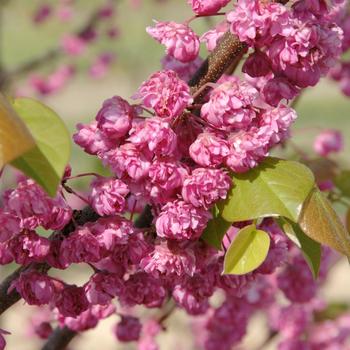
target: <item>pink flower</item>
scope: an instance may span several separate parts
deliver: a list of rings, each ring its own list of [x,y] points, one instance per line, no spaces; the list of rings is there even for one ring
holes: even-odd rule
[[[230,1],[231,0],[188,0],[188,2],[192,7],[193,12],[194,12],[198,15],[211,15],[216,13],[223,7],[227,5]]]
[[[104,102],[102,107],[99,111],[96,116],[97,126],[99,130],[100,130],[111,139],[118,139],[124,137],[128,132],[130,130],[133,118],[135,118],[136,114],[134,108],[125,100],[118,96],[115,96],[105,101]]]
[[[228,77],[225,81],[212,91],[208,102],[203,105],[201,109],[201,116],[214,128],[225,131],[231,131],[248,127],[252,121],[256,116],[255,111],[251,108],[258,95],[258,91],[253,87],[245,82],[241,82],[237,77]]]
[[[121,303],[125,305],[131,306],[136,305],[143,305],[149,308],[153,308],[160,307],[163,303],[167,295],[166,291],[162,284],[160,279],[157,279],[150,275],[144,272],[138,272],[130,276],[130,277],[125,283],[125,291],[120,297]]]
[[[266,54],[258,50],[255,50],[245,61],[243,66],[242,71],[247,74],[251,77],[261,77],[265,76],[269,74],[271,70],[270,62]]]
[[[268,133],[272,135],[270,141],[271,146],[280,142],[284,140],[288,137],[288,132],[291,125],[296,119],[297,117],[295,110],[284,105],[280,105],[275,108],[270,110],[266,110],[265,112],[260,115],[260,127],[266,127],[269,129]]]
[[[66,35],[61,39],[61,44],[62,48],[66,54],[74,56],[80,56],[84,52],[86,47],[86,43],[83,39],[78,36],[72,35]]]
[[[137,146],[142,147],[147,147],[149,151],[153,152],[158,155],[168,156],[173,155],[177,146],[177,140],[176,135],[168,123],[160,118],[155,117],[153,118],[149,118],[142,122],[137,124],[133,130],[131,130],[130,135],[128,141]]]
[[[112,170],[118,177],[122,177],[126,175],[133,179],[137,181],[142,179],[147,176],[150,165],[150,161],[151,157],[149,152],[143,152],[136,146],[131,143],[125,143],[116,149],[108,152],[103,155],[104,163],[110,166]]]
[[[86,297],[85,292],[83,287],[78,287],[74,285],[67,285],[61,292],[57,294],[57,300],[55,304],[59,311],[61,315],[68,317],[77,317],[83,312],[88,309],[89,305],[88,301]]]
[[[192,77],[194,74],[199,68],[203,62],[203,60],[199,57],[198,57],[194,60],[193,61],[184,63],[177,60],[170,55],[166,55],[162,58],[161,62],[163,70],[171,70],[175,72],[176,72],[180,79],[184,80],[185,81],[189,81]]]
[[[327,157],[330,153],[335,152],[335,153],[340,152],[343,148],[343,139],[341,131],[329,129],[324,131],[317,136],[314,142],[314,149],[320,156]]]
[[[123,212],[125,207],[125,198],[129,192],[129,190],[126,184],[120,180],[112,178],[97,177],[91,184],[92,189],[89,198],[92,206],[97,213],[102,216],[107,215],[112,215],[118,213]]]
[[[244,172],[258,165],[261,160],[268,155],[268,147],[271,135],[266,128],[258,129],[254,127],[248,131],[243,131],[232,134],[229,139],[230,149],[230,153],[227,158],[226,161],[227,166],[235,172]]]
[[[155,27],[147,27],[146,30],[149,35],[162,44],[165,45],[167,54],[171,55],[176,59],[182,62],[187,62],[192,61],[197,58],[199,51],[199,41],[198,36],[194,33],[192,29],[186,25],[174,22],[159,22],[155,21],[156,24]]]
[[[211,217],[211,213],[203,209],[194,207],[193,205],[180,200],[167,203],[163,208],[156,221],[156,228],[158,236],[178,240],[194,240],[200,237],[208,222]]]
[[[32,262],[43,262],[49,253],[50,247],[50,242],[47,238],[39,236],[36,232],[26,230],[11,239],[8,243],[8,248],[12,256],[17,263],[20,264],[26,265]]]
[[[97,128],[97,122],[95,121],[89,124],[85,125],[80,123],[76,125],[78,130],[73,136],[73,139],[76,144],[83,148],[86,153],[90,154],[95,155],[101,152],[106,152],[111,149],[114,145],[111,140]]]
[[[202,207],[207,209],[214,203],[220,199],[225,199],[228,191],[231,185],[231,180],[227,173],[221,170],[201,168],[196,168],[184,181],[182,191],[182,195],[185,201],[198,208]]]
[[[65,326],[72,330],[76,332],[80,332],[88,330],[96,327],[99,321],[108,317],[115,312],[115,306],[111,304],[105,305],[93,305],[89,307],[86,311],[84,311],[75,317],[59,315],[59,319],[58,320],[61,327]]]
[[[20,220],[18,217],[13,214],[7,213],[3,211],[2,212],[0,208],[0,243],[4,242],[13,237],[13,236],[17,234],[21,231]]]
[[[89,263],[96,262],[102,259],[105,251],[103,247],[98,240],[91,232],[88,227],[78,227],[69,237],[65,238],[60,247],[60,260],[63,265],[68,265],[74,263],[79,263],[84,262]]]
[[[163,70],[155,73],[146,81],[141,85],[137,93],[132,97],[136,99],[141,99],[143,103],[146,107],[153,108],[159,117],[167,118],[166,117],[174,118],[180,115],[184,110],[193,100],[190,94],[190,88],[184,81],[180,79],[174,71],[168,70]]]
[[[149,177],[150,181],[146,183],[145,187],[148,192],[151,199],[159,203],[163,203],[175,198],[176,195],[180,192],[183,181],[185,177],[188,173],[187,167],[182,163],[171,158],[169,159],[155,159],[152,163],[149,169]]]
[[[168,241],[166,242],[161,242],[155,245],[152,252],[141,260],[140,267],[146,272],[152,274],[156,277],[160,275],[165,275],[167,276],[176,275],[180,277],[186,274],[191,276],[194,274],[196,266],[195,265],[196,260],[193,251],[190,247],[186,248],[181,246],[175,242]]]
[[[100,272],[93,275],[85,287],[86,296],[88,300],[91,304],[99,304],[103,305],[107,304],[116,296],[121,294],[124,290],[124,281],[117,275],[108,273]]]
[[[49,277],[45,275],[35,271],[29,271],[21,274],[17,280],[13,284],[12,282],[11,288],[16,288],[17,291],[26,302],[30,305],[39,305],[48,304],[54,300],[55,294],[55,286],[53,280]]]
[[[278,287],[283,291],[285,295],[291,302],[300,303],[306,303],[310,301],[316,294],[317,290],[317,283],[313,278],[310,270],[305,260],[298,251],[294,251],[294,255],[291,260],[289,264],[280,272],[277,278],[278,283]]]
[[[275,3],[262,3],[258,0],[238,0],[237,5],[234,10],[227,14],[227,20],[230,24],[230,29],[232,33],[238,35],[240,41],[253,45],[259,43],[260,45],[267,44],[278,34],[288,34],[290,30],[289,15],[286,7],[281,4]]]
[[[299,89],[290,83],[287,79],[283,78],[274,78],[269,80],[263,88],[262,93],[266,102],[273,106],[277,106],[282,99],[291,100],[298,95]]]
[[[212,133],[207,132],[199,135],[194,143],[190,147],[189,152],[192,159],[198,164],[204,167],[216,167],[222,164],[226,158],[229,154],[229,145],[227,141]]]
[[[208,31],[203,34],[200,38],[200,42],[206,43],[205,44],[209,52],[213,51],[216,47],[219,40],[228,30],[229,27],[228,22],[224,21],[225,22],[220,22],[215,28]]]
[[[121,321],[117,324],[116,325],[114,329],[114,333],[119,341],[124,342],[137,341],[139,338],[141,333],[142,327],[142,326],[138,318],[131,316],[126,316],[122,315],[121,317]]]

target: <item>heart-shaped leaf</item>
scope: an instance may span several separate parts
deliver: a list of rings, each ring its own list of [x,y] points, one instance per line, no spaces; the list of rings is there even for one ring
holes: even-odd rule
[[[226,253],[224,261],[224,274],[233,274],[240,275],[248,273],[259,267],[265,260],[269,251],[270,241],[269,235],[264,231],[257,229],[255,225],[249,225],[240,230],[232,242]]]
[[[15,159],[11,164],[32,178],[46,190],[49,195],[55,196],[58,185],[60,182],[65,168],[69,160],[71,144],[69,134],[63,122],[54,111],[37,101],[27,98],[20,98],[13,101],[13,107],[30,131],[35,141],[36,146],[21,156]]]
[[[219,250],[220,251],[223,238],[228,230],[232,224],[226,221],[222,218],[216,205],[212,209],[213,218],[209,222],[201,237],[205,242]]]
[[[350,258],[350,236],[345,228],[328,200],[318,189],[314,188],[305,202],[299,220],[299,224],[305,234],[314,240],[322,244],[327,245],[344,254]]]
[[[314,177],[311,171],[307,167],[300,163],[293,161],[288,161],[275,158],[267,158],[257,167],[245,173],[232,175],[233,182],[233,186],[228,195],[226,200],[218,204],[222,216],[226,221],[231,222],[243,221],[260,217],[283,216],[297,222],[304,202],[308,196],[314,185]]]
[[[0,92],[0,171],[4,165],[10,162],[35,146],[34,140],[23,122],[18,116],[10,104]]]

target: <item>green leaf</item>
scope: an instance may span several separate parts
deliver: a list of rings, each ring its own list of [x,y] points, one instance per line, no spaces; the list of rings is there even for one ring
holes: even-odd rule
[[[224,261],[224,274],[233,274],[240,275],[248,273],[254,270],[260,266],[266,258],[270,244],[270,239],[268,234],[264,231],[256,229],[256,225],[249,225],[240,230],[231,244],[226,253]]]
[[[305,234],[314,240],[322,244],[327,245],[349,257],[350,257],[350,236],[348,233],[328,200],[318,189],[314,188],[313,190],[304,204],[301,215],[300,214],[299,224]]]
[[[350,197],[350,170],[344,170],[334,179],[335,184],[342,193],[345,196]]]
[[[296,222],[300,214],[304,202],[308,196],[314,185],[314,177],[311,171],[305,166],[300,163],[293,161],[288,161],[275,158],[268,158],[257,167],[245,173],[232,175],[233,182],[233,186],[228,195],[227,199],[218,205],[222,216],[225,220],[230,222],[243,221],[262,217],[283,216],[288,218]]]
[[[13,107],[30,131],[37,146],[30,150],[23,155],[15,159],[11,164],[33,179],[46,190],[49,195],[55,196],[57,189],[62,177],[65,167],[68,163],[70,156],[70,152],[71,146],[69,134],[63,122],[54,111],[37,101],[27,98],[20,98],[13,101]]]
[[[284,231],[301,250],[305,259],[309,266],[314,278],[317,279],[319,272],[321,261],[321,253],[322,253],[320,244],[309,237],[303,232],[299,225],[288,220],[283,218],[279,218],[282,225]],[[291,238],[294,236],[295,240]]]
[[[228,230],[232,224],[226,221],[222,218],[216,205],[212,209],[213,218],[209,222],[201,237],[205,242],[219,250],[221,249],[222,240]]]
[[[0,171],[4,165],[36,146],[34,140],[22,120],[21,120],[5,97],[0,92]]]

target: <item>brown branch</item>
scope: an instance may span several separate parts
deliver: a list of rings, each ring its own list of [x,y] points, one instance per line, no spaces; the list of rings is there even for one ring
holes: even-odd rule
[[[57,327],[51,334],[44,345],[41,349],[44,350],[62,350],[66,349],[66,348],[70,342],[77,334],[75,331],[73,331],[66,327],[61,328]]]

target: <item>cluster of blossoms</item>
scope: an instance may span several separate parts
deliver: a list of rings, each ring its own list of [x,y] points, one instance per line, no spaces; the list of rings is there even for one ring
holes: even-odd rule
[[[78,225],[60,190],[57,198],[51,199],[31,180],[21,180],[16,188],[4,193],[0,215],[0,264],[7,264],[13,261],[24,266],[39,262],[55,269],[67,269],[73,264],[86,264],[94,270],[86,282],[78,286],[30,268],[26,269],[11,285],[9,292],[16,290],[29,305],[47,305],[45,313],[34,322],[33,332],[43,339],[51,335],[53,322],[77,332],[95,327],[100,319],[115,315],[121,319],[114,328],[115,335],[121,342],[138,341],[139,350],[158,349],[155,338],[163,329],[164,316],[153,316],[141,321],[134,306],[141,305],[149,309],[175,305],[192,317],[199,347],[208,350],[228,350],[241,341],[245,334],[249,320],[258,311],[265,311],[272,331],[278,331],[281,336],[279,350],[344,348],[350,330],[349,315],[343,315],[335,320],[317,323],[313,315],[327,307],[319,299],[318,288],[325,278],[333,256],[325,249],[319,280],[315,281],[301,253],[285,235],[273,219],[265,218],[258,226],[270,235],[271,242],[267,258],[257,269],[243,276],[222,274],[225,251],[239,229],[251,223],[235,222],[227,232],[220,251],[209,246],[201,237],[211,219],[215,204],[226,197],[233,184],[229,172],[242,173],[258,165],[269,153],[270,149],[287,139],[297,113],[286,104],[303,88],[314,85],[330,70],[341,50],[343,32],[333,21],[333,15],[322,0],[298,0],[290,8],[278,3],[253,0],[239,0],[234,9],[227,14],[227,20],[200,38],[186,23],[158,22],[146,31],[166,47],[166,55],[162,60],[163,70],[154,73],[139,88],[132,98],[137,102],[133,105],[118,95],[106,100],[92,122],[87,125],[79,124],[74,140],[86,153],[98,157],[111,172],[109,177],[94,175],[87,201],[96,214],[95,221]],[[228,30],[254,50],[242,66],[246,76],[224,75],[214,84],[205,99],[198,99],[186,81],[202,63],[198,56],[200,41],[206,42],[210,51],[214,49],[219,39]],[[229,0],[193,0],[188,2],[197,16],[213,15],[228,4]],[[317,140],[316,149],[323,157],[341,148],[339,140],[331,131]],[[132,219],[135,214],[143,215],[149,211],[153,217],[146,226]],[[40,226],[47,230],[57,230],[48,239],[38,235],[34,230]],[[66,49],[81,50],[71,39],[65,41]],[[219,307],[212,302],[218,294],[224,297]],[[68,171],[62,184],[63,190],[69,178]],[[280,305],[280,294],[284,295],[285,303]],[[67,223],[74,228],[67,232]],[[0,329],[0,350],[2,338]]]

